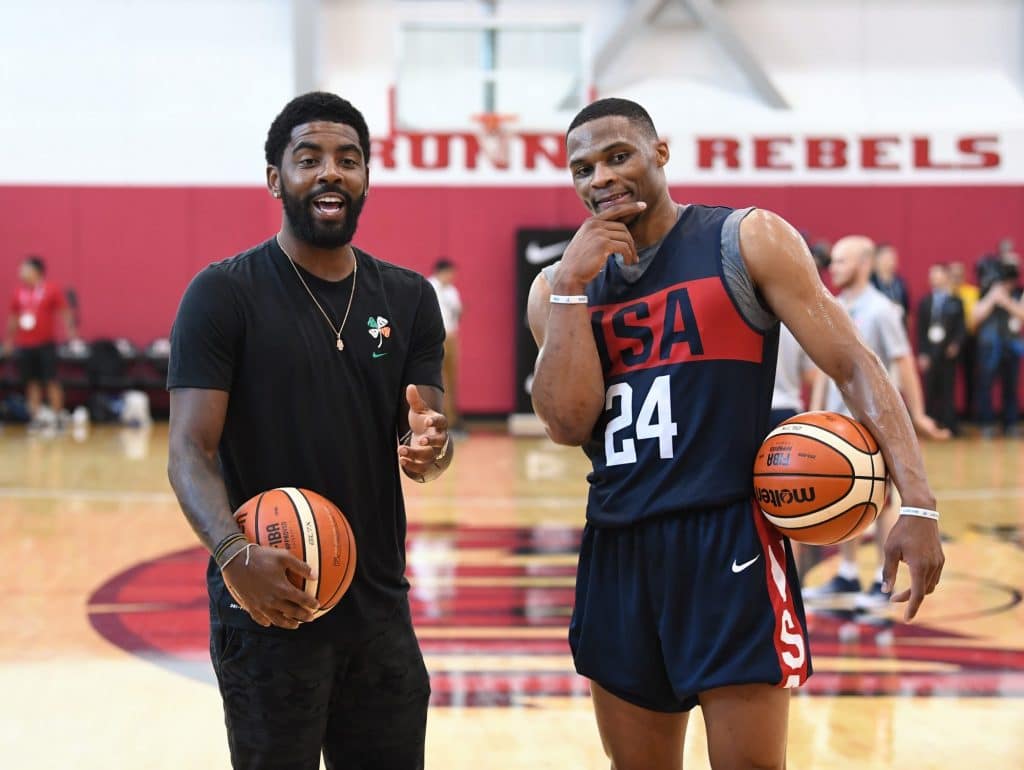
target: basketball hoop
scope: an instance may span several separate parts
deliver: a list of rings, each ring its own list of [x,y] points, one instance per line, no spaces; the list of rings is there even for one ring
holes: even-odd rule
[[[480,124],[479,137],[480,145],[483,152],[497,168],[507,168],[509,164],[509,147],[508,132],[504,124],[515,122],[518,116],[511,114],[503,114],[492,112],[488,112],[472,116],[472,120]]]

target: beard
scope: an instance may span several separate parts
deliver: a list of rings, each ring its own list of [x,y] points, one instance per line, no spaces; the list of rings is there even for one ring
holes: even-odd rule
[[[281,191],[283,208],[292,231],[298,239],[316,248],[327,249],[339,248],[350,243],[356,231],[359,217],[365,202],[365,195],[354,201],[351,195],[337,187],[320,188],[304,198],[295,197],[282,185]],[[336,223],[318,221],[314,216],[313,199],[326,193],[339,194],[345,202],[343,219]]]

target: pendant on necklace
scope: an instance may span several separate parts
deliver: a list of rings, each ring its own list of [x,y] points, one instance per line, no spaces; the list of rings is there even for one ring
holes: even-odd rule
[[[338,337],[337,340],[336,346],[339,351],[343,351],[344,349],[344,344],[340,337]]]

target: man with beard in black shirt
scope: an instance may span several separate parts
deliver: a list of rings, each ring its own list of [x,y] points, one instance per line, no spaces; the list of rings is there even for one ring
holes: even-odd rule
[[[293,99],[274,120],[266,141],[267,183],[271,195],[283,201],[282,225],[276,236],[244,253],[202,269],[185,292],[174,324],[168,383],[171,394],[169,477],[187,519],[212,555],[207,573],[211,610],[211,654],[223,700],[233,767],[317,769],[322,751],[327,767],[408,770],[422,767],[429,680],[412,626],[404,574],[406,521],[399,471],[422,483],[438,476],[450,464],[453,452],[441,406],[442,321],[435,293],[423,276],[380,260],[350,245],[368,190],[369,133],[363,116],[348,102],[332,94],[310,93]],[[279,486],[307,487],[331,500],[348,516],[355,539],[359,562],[352,585],[337,607],[312,623],[317,602],[289,582],[288,574],[313,578],[311,567],[280,549],[247,545],[231,512],[256,493]]]

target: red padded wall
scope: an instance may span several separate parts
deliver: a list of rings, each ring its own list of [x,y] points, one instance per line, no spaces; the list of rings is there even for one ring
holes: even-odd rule
[[[125,336],[141,344],[168,333],[179,297],[191,276],[205,263],[232,255],[268,237],[279,227],[279,205],[260,188],[0,187],[0,295],[6,304],[16,282],[16,264],[29,252],[46,257],[54,281],[79,291],[84,337]],[[463,410],[472,413],[506,412],[513,406],[515,309],[514,246],[517,227],[576,226],[586,214],[570,188],[400,188],[372,187],[356,243],[376,256],[426,272],[438,256],[450,256],[460,267],[458,282],[465,302],[461,396]],[[757,205],[777,211],[802,230],[827,239],[858,231],[895,244],[901,251],[902,267],[915,300],[925,291],[927,266],[935,261],[973,261],[1007,235],[1024,244],[1024,187],[800,187],[704,187],[673,190],[676,199],[736,206]]]

